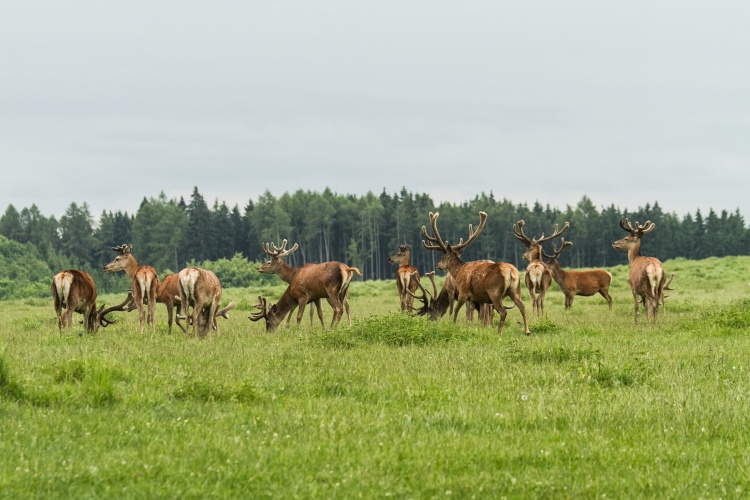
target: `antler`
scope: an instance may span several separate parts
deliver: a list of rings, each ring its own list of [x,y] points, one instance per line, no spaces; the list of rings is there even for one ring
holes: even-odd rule
[[[425,314],[429,311],[429,300],[428,296],[429,292],[427,292],[418,279],[414,279],[415,272],[410,275],[411,276],[410,280],[413,280],[421,291],[422,292],[419,296],[415,294],[407,287],[407,292],[413,297],[421,302],[423,306],[418,309],[415,308],[410,305],[409,307],[411,311],[416,311],[415,315],[421,316]],[[427,273],[425,276],[429,275],[430,273]],[[434,277],[434,272],[431,273]],[[434,286],[434,280],[433,283]]]
[[[429,215],[431,224],[433,231],[434,237],[432,237],[427,234],[425,226],[422,226],[422,232],[424,237],[433,244],[428,245],[426,241],[422,239],[422,243],[424,247],[430,250],[440,250],[447,254],[448,252],[446,245],[440,237],[437,227],[436,223],[439,213],[434,213],[430,212]],[[438,245],[434,245],[435,242]]]
[[[655,224],[648,220],[641,226],[636,220],[636,228],[634,229],[627,217],[625,220],[620,220],[620,225],[624,230],[629,232],[632,235],[642,238],[643,235],[650,232],[655,228]]]
[[[107,320],[106,315],[111,312],[128,312],[136,308],[132,290],[129,290],[126,300],[119,305],[104,309],[104,303],[101,307],[98,312],[99,320],[102,327],[106,327],[115,322],[115,320]]]
[[[122,255],[124,255],[130,253],[132,249],[132,245],[130,244],[124,244],[119,246],[113,247],[111,247],[112,249]]]
[[[527,248],[533,244],[539,244],[558,238],[568,230],[570,226],[569,222],[566,221],[562,230],[558,229],[560,225],[556,224],[553,234],[547,237],[543,235],[538,239],[534,238],[530,239],[524,234],[523,229],[525,223],[522,219],[517,222],[518,227],[518,231],[515,224],[513,227],[514,234]]]
[[[230,310],[234,309],[236,305],[235,302],[230,302],[226,307],[220,310],[215,313],[214,317],[223,317],[226,319],[230,318],[229,317],[227,313]]]
[[[248,318],[252,321],[257,321],[267,317],[267,305],[266,300],[263,296],[258,296],[259,304],[254,307],[261,310],[261,312],[254,313]]]
[[[286,251],[287,239],[283,239],[281,247],[277,247],[274,243],[270,243],[261,244],[262,249],[264,253],[272,257],[283,257],[292,253],[297,250],[299,246],[296,242],[291,249],[287,250]],[[269,248],[273,245],[273,251]]]
[[[469,239],[464,243],[462,238],[457,245],[452,246],[452,250],[460,252],[465,248],[471,244],[478,236],[484,228],[486,222],[487,216],[486,212],[481,211],[479,212],[480,218],[480,223],[476,231],[473,231],[472,224],[469,224]]]
[[[563,237],[561,240],[561,246],[559,250],[557,249],[555,244],[553,242],[552,247],[553,255],[547,254],[543,249],[542,251],[543,255],[549,259],[554,260],[558,258],[564,250],[567,247],[572,245],[572,242],[566,241]]]

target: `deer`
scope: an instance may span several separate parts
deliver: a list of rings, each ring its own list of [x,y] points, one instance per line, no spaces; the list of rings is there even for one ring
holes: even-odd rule
[[[354,274],[362,275],[358,269],[339,262],[327,262],[327,263],[303,266],[289,284],[279,301],[268,308],[265,297],[259,296],[259,304],[255,307],[261,310],[249,316],[250,321],[266,320],[266,331],[275,331],[285,316],[298,307],[297,324],[300,324],[306,304],[317,299],[326,298],[334,310],[333,318],[330,327],[333,328],[341,319],[343,312],[342,301],[347,297],[349,284]]]
[[[182,324],[179,312],[180,303],[179,298],[179,273],[172,273],[167,275],[160,281],[156,298],[156,302],[165,304],[168,316],[168,331],[171,335],[173,320],[184,333],[187,333],[187,327]],[[178,308],[178,314],[174,315],[174,308]]]
[[[630,268],[628,280],[634,300],[634,324],[638,325],[639,304],[643,302],[647,321],[650,317],[655,325],[658,321],[658,305],[664,303],[664,292],[666,277],[662,264],[657,258],[642,256],[640,250],[642,237],[646,234],[652,232],[656,225],[648,220],[641,226],[637,221],[634,229],[627,217],[625,220],[620,220],[620,227],[630,234],[626,237],[611,243],[614,248],[627,251]]]
[[[441,239],[437,226],[438,213],[429,213],[433,236],[428,235],[426,228],[422,225],[422,232],[425,239],[421,241],[425,248],[434,251],[441,251],[443,255],[437,265],[438,269],[448,271],[455,279],[457,296],[453,316],[454,324],[461,307],[468,301],[480,304],[491,304],[500,314],[498,334],[502,334],[502,330],[507,314],[506,308],[502,303],[502,299],[508,296],[518,308],[522,316],[524,325],[524,333],[530,336],[524,305],[521,299],[520,284],[520,277],[517,269],[509,263],[494,263],[483,261],[464,262],[460,257],[463,251],[474,242],[485,226],[487,217],[486,212],[479,212],[481,222],[475,232],[469,223],[469,237],[465,243],[462,238],[457,245],[452,245]]]
[[[533,310],[538,317],[542,317],[544,312],[544,299],[547,291],[552,280],[552,275],[549,268],[542,258],[543,252],[542,243],[558,238],[569,229],[569,224],[567,221],[562,230],[558,230],[558,225],[555,225],[555,229],[552,235],[547,237],[543,235],[539,239],[533,238],[529,238],[524,234],[523,229],[525,222],[520,219],[517,224],[518,228],[513,224],[513,232],[515,236],[526,248],[526,250],[522,257],[529,262],[526,269],[524,280],[532,300]]]
[[[420,279],[418,269],[410,263],[411,255],[411,245],[398,245],[397,252],[389,257],[388,261],[395,264],[399,264],[396,274],[396,282],[400,300],[401,311],[405,311],[410,310],[414,299],[413,293],[417,289]]]
[[[72,312],[82,313],[83,318],[81,322],[88,333],[96,332],[100,326],[105,328],[115,321],[106,319],[106,315],[111,312],[132,310],[133,304],[132,292],[129,292],[128,296],[124,302],[116,306],[104,309],[105,303],[97,310],[96,306],[97,294],[96,288],[93,280],[87,272],[75,269],[66,269],[54,275],[51,285],[54,308],[57,316],[59,331],[72,327]]]
[[[188,323],[185,333],[192,324],[194,337],[204,338],[211,328],[218,333],[217,317],[228,318],[227,312],[235,307],[235,303],[231,302],[224,308],[220,310],[219,306],[222,293],[222,289],[218,278],[212,271],[194,267],[188,267],[178,272],[178,287],[179,293],[180,313],[177,317],[181,319],[187,318]],[[191,315],[190,311],[191,305],[193,308]]]
[[[598,293],[606,300],[610,310],[612,310],[612,301],[609,290],[612,279],[611,273],[602,269],[597,269],[581,271],[563,269],[558,262],[558,258],[566,248],[573,243],[562,238],[559,250],[553,242],[552,247],[552,255],[543,252],[548,259],[547,264],[553,278],[565,296],[565,309],[571,309],[574,296],[591,296]]]
[[[276,274],[285,282],[289,284],[297,273],[302,268],[295,268],[287,264],[282,258],[298,250],[299,246],[296,242],[291,249],[286,250],[287,240],[283,239],[281,247],[277,247],[274,243],[270,243],[261,244],[262,251],[269,256],[269,260],[256,269],[261,273]],[[318,315],[322,328],[324,325],[323,314],[320,299],[315,299],[310,310],[310,321],[312,326],[314,311],[317,310]],[[349,320],[349,315],[348,294],[345,300],[345,310]],[[289,326],[292,315],[291,310],[287,318],[287,326]]]
[[[155,329],[154,314],[156,300],[160,281],[156,271],[152,266],[140,266],[132,254],[132,245],[124,244],[111,249],[118,253],[114,260],[105,266],[103,271],[110,273],[124,270],[130,279],[135,304],[138,310],[141,334],[144,330],[144,319],[152,329]],[[147,317],[143,306],[147,302]]]
[[[421,285],[421,281],[416,283],[416,287],[421,290],[421,294],[417,295],[409,289],[408,291],[411,296],[422,302],[422,307],[418,309],[410,306],[409,310],[420,316],[428,314],[431,321],[435,321],[447,313],[452,315],[455,300],[456,288],[455,280],[450,273],[447,273],[441,290],[438,294],[434,276],[435,272],[433,271],[425,274],[432,284],[433,293],[431,294]],[[490,304],[480,304],[480,322],[484,325],[491,325],[492,317],[494,311]],[[477,306],[472,302],[466,302],[466,318],[467,322],[473,321],[473,313]],[[511,306],[505,308],[508,309],[513,307]]]

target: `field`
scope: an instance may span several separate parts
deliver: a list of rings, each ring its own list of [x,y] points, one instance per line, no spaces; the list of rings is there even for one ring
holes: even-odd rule
[[[562,294],[555,288],[548,292],[543,320],[532,317],[528,292],[523,292],[533,335],[523,336],[518,309],[510,310],[503,334],[465,322],[462,312],[455,326],[446,317],[435,323],[399,313],[395,282],[353,282],[351,290],[352,326],[343,323],[332,331],[310,326],[307,312],[301,326],[266,334],[264,325],[247,320],[260,293],[276,300],[284,288],[225,290],[223,304],[233,299],[239,307],[220,323],[220,335],[201,340],[185,337],[178,329],[167,335],[165,306],[157,305],[157,332],[140,334],[137,313],[119,314],[117,323],[90,336],[79,330],[59,334],[50,298],[0,302],[4,326],[0,340],[0,497],[270,497],[529,498],[748,497],[750,485],[750,256],[699,261],[671,260],[663,265],[677,276],[659,325],[633,324],[633,305],[625,265],[612,268],[614,309],[609,311],[602,297],[576,298],[572,310],[564,311]],[[109,305],[121,297],[104,296]]]

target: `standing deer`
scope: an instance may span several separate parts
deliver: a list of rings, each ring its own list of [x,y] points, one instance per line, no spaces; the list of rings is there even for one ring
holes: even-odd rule
[[[420,316],[428,314],[431,321],[435,321],[447,313],[452,316],[456,294],[456,286],[455,281],[451,274],[447,273],[441,290],[438,294],[435,279],[435,271],[425,274],[432,284],[433,293],[431,294],[417,281],[416,286],[421,290],[421,294],[417,295],[409,289],[409,294],[414,298],[421,301],[423,305],[418,310],[410,306],[410,311],[416,310],[416,314]],[[491,304],[479,304],[479,308],[480,312],[479,317],[482,325],[491,325],[494,310]],[[467,301],[466,306],[466,321],[469,322],[473,321],[473,314],[476,307],[475,303]],[[510,306],[505,308],[507,309],[514,307]],[[486,262],[493,262],[488,260]]]
[[[111,263],[104,266],[103,270],[110,273],[124,270],[131,280],[131,287],[133,294],[135,304],[138,310],[140,323],[140,330],[142,334],[144,330],[144,319],[150,325],[152,330],[155,329],[154,316],[155,305],[159,287],[159,277],[154,268],[150,266],[140,266],[132,255],[132,245],[128,244],[124,244],[111,249],[119,253]],[[146,314],[143,307],[144,302],[148,304],[148,316],[146,319]]]
[[[469,301],[480,304],[492,304],[500,315],[498,334],[500,334],[507,315],[506,309],[501,302],[504,297],[510,297],[520,311],[524,322],[524,334],[530,335],[525,312],[525,308],[521,299],[519,274],[517,269],[512,265],[505,263],[500,264],[480,261],[465,262],[460,259],[461,253],[474,241],[484,228],[487,216],[486,212],[480,212],[480,224],[476,231],[469,224],[469,237],[467,241],[460,240],[459,244],[453,246],[441,239],[436,224],[439,214],[430,212],[430,218],[433,236],[428,235],[424,225],[421,232],[427,241],[423,240],[423,246],[429,250],[442,251],[443,255],[437,265],[437,269],[446,270],[455,278],[457,297],[453,315],[454,324],[460,309],[465,302]]]
[[[413,294],[417,288],[420,280],[419,273],[416,267],[410,264],[411,250],[411,245],[399,245],[397,252],[389,257],[387,261],[400,265],[396,272],[396,282],[400,299],[401,311],[407,311],[411,308],[414,298]]]
[[[613,243],[613,247],[619,249],[627,251],[630,268],[628,281],[634,298],[634,324],[638,323],[639,302],[643,301],[647,322],[650,314],[655,325],[658,320],[658,310],[659,304],[664,302],[664,291],[666,276],[662,264],[657,258],[642,256],[640,250],[642,236],[654,230],[655,224],[648,220],[641,226],[637,221],[635,230],[627,218],[620,221],[621,228],[628,232],[628,236]]]
[[[298,250],[299,246],[296,242],[291,249],[286,250],[287,240],[283,239],[281,247],[277,247],[274,243],[270,243],[261,244],[263,252],[271,258],[258,268],[258,272],[278,275],[282,280],[288,284],[291,282],[301,268],[295,268],[287,264],[282,258]],[[320,299],[315,299],[310,310],[310,321],[312,326],[314,310],[317,310],[318,316],[322,327],[324,327],[323,313]],[[347,316],[349,319],[349,314],[348,295],[344,303]],[[287,318],[287,325],[289,325],[292,315],[291,310]]]
[[[72,328],[72,315],[74,311],[83,315],[83,322],[86,332],[93,333],[101,326],[106,327],[114,321],[106,320],[106,316],[109,312],[120,311],[125,311],[128,306],[132,306],[133,295],[129,293],[127,299],[120,305],[104,309],[104,303],[97,311],[96,306],[97,292],[94,282],[90,275],[84,271],[69,268],[54,275],[51,286],[54,308],[57,316],[59,329]]]
[[[591,296],[598,293],[604,297],[608,304],[610,311],[612,308],[612,300],[609,294],[609,288],[611,283],[612,277],[608,271],[602,269],[586,270],[588,271],[565,270],[560,266],[558,259],[566,247],[573,245],[572,242],[566,241],[562,237],[559,251],[553,242],[552,249],[553,253],[551,256],[544,251],[544,256],[548,258],[547,264],[551,272],[553,278],[558,285],[565,296],[565,309],[571,308],[573,301],[575,295],[586,296]]]
[[[266,319],[266,331],[274,331],[286,315],[298,307],[297,324],[300,324],[306,304],[317,299],[326,298],[334,310],[331,328],[339,322],[343,313],[342,301],[347,297],[349,285],[354,273],[362,274],[357,268],[350,267],[340,262],[328,262],[326,263],[303,266],[294,277],[282,296],[277,303],[268,308],[266,299],[260,296],[258,307],[261,311],[250,316],[250,320],[255,321]]]
[[[556,224],[554,232],[550,237],[533,238],[531,239],[524,234],[523,229],[525,223],[522,219],[517,222],[518,230],[514,224],[513,229],[515,237],[527,248],[522,257],[529,262],[526,269],[524,280],[531,297],[534,311],[538,317],[543,316],[544,308],[544,299],[547,291],[552,280],[552,275],[550,269],[542,259],[543,252],[542,247],[542,243],[555,239],[565,233],[569,228],[569,224],[567,221],[562,230],[558,230],[558,226]]]
[[[192,323],[194,336],[204,338],[212,327],[218,334],[218,324],[216,319],[219,315],[228,318],[226,313],[235,307],[235,303],[231,302],[224,309],[218,310],[222,293],[222,289],[219,280],[212,271],[194,267],[189,267],[180,271],[178,275],[180,315],[188,320],[188,328]],[[190,311],[191,305],[193,308],[192,315]]]

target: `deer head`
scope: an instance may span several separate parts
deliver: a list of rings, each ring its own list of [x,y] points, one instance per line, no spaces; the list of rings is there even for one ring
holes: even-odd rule
[[[655,223],[653,223],[648,220],[641,226],[636,220],[636,228],[633,227],[627,217],[624,221],[620,219],[620,224],[621,228],[629,233],[629,235],[617,241],[612,244],[614,248],[625,250],[638,249],[640,248],[640,241],[644,235],[652,231],[655,227]]]
[[[399,245],[398,250],[395,254],[391,255],[387,260],[392,263],[401,264],[410,260],[410,253],[411,245]]]
[[[543,233],[539,239],[527,237],[523,230],[525,224],[525,220],[520,220],[515,224],[513,226],[513,231],[516,238],[525,246],[527,250],[522,256],[525,260],[531,261],[541,259],[543,251],[542,248],[542,243],[558,238],[569,229],[569,222],[565,222],[563,229],[559,231],[559,227],[556,223],[553,234],[551,236],[545,237]]]
[[[291,249],[286,250],[287,240],[284,239],[281,246],[277,247],[274,243],[266,243],[261,245],[263,252],[270,257],[270,260],[261,265],[258,269],[258,272],[272,274],[279,274],[281,270],[282,264],[281,258],[287,256],[295,251],[300,247],[296,242]]]
[[[255,307],[261,311],[252,314],[248,317],[252,321],[258,321],[261,319],[266,319],[266,331],[275,331],[283,318],[283,315],[279,315],[277,312],[277,308],[276,303],[269,308],[267,308],[267,302],[265,298],[261,296],[258,296],[259,302]]]
[[[485,227],[487,216],[486,212],[479,212],[480,218],[480,224],[475,232],[471,223],[469,226],[469,237],[465,243],[462,238],[457,245],[450,245],[448,241],[443,241],[439,234],[436,223],[439,213],[434,213],[430,212],[429,215],[433,232],[433,236],[428,235],[425,226],[421,226],[423,235],[427,241],[422,241],[423,246],[430,250],[439,250],[443,252],[443,256],[436,266],[439,270],[449,270],[451,262],[459,258],[465,249],[474,242],[477,237]]]
[[[133,258],[131,254],[132,250],[132,245],[128,244],[124,244],[116,247],[111,248],[118,253],[116,258],[102,269],[106,272],[114,272],[126,269],[131,259]]]

